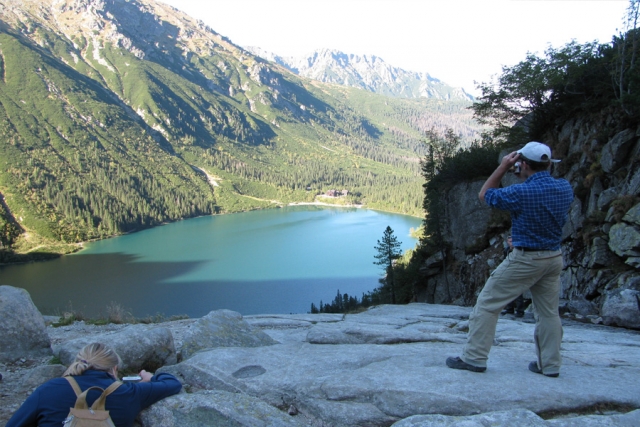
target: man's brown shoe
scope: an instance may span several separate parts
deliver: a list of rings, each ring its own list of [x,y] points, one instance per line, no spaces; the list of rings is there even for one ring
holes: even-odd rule
[[[453,369],[468,370],[474,372],[482,372],[486,371],[486,367],[480,367],[469,364],[465,362],[458,357],[447,357],[446,362],[447,366]]]

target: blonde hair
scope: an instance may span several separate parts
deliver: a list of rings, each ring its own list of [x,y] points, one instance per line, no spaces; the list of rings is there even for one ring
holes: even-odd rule
[[[84,347],[77,355],[75,360],[67,369],[62,376],[69,376],[82,375],[86,370],[91,369],[108,372],[117,366],[121,364],[121,360],[118,354],[111,348],[101,343],[93,343]]]

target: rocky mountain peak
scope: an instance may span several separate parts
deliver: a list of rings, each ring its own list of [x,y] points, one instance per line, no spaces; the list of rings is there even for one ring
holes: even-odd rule
[[[461,88],[455,88],[436,78],[426,73],[408,71],[388,64],[381,58],[374,55],[363,55],[349,54],[333,49],[320,49],[300,57],[283,57],[256,47],[247,47],[247,49],[256,55],[281,65],[299,75],[319,81],[360,88],[388,96],[407,98],[418,98],[422,97],[449,100],[459,100],[472,101],[473,97]]]
[[[37,28],[41,27],[64,34],[67,38],[77,44],[84,42],[92,44],[95,52],[105,43],[112,43],[117,47],[125,48],[138,57],[171,55],[187,56],[189,52],[213,51],[217,48],[238,52],[239,48],[198,20],[191,17],[170,6],[159,2],[144,0],[6,0],[0,12],[2,19],[21,28],[22,34],[42,45],[48,43],[38,35]]]

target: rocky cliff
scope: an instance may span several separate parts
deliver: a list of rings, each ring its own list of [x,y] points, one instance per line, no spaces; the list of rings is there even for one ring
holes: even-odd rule
[[[640,328],[640,167],[640,126],[622,124],[619,117],[602,112],[596,115],[576,118],[560,124],[547,132],[543,140],[553,148],[554,156],[563,159],[551,173],[556,177],[563,177],[571,183],[575,196],[563,234],[562,246],[565,264],[565,268],[561,276],[562,286],[561,298],[565,300],[563,310],[569,315],[623,327]],[[508,215],[503,212],[494,211],[479,202],[477,195],[484,181],[458,184],[443,196],[447,211],[447,223],[443,231],[448,247],[445,253],[432,256],[422,267],[424,282],[417,300],[436,303],[449,302],[472,305],[491,271],[501,262],[510,226]],[[503,187],[520,182],[512,175],[507,175],[502,182]]]

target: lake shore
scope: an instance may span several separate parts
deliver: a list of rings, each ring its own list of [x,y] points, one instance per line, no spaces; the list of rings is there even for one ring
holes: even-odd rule
[[[217,213],[216,214],[182,218],[174,221],[166,221],[150,227],[136,229],[121,233],[74,243],[52,243],[51,246],[42,246],[38,247],[38,252],[32,252],[32,250],[25,252],[14,252],[9,261],[0,261],[0,267],[13,265],[52,260],[67,255],[76,253],[83,250],[86,244],[119,237],[162,226],[181,221],[193,219],[205,216],[210,216],[227,215],[241,213],[244,211]],[[423,217],[376,208],[370,208],[363,204],[349,204],[331,203],[319,201],[311,202],[296,202],[284,203],[276,207],[288,206],[314,206],[344,208],[369,209],[375,211],[389,213],[399,215],[405,215],[416,218],[421,218]],[[255,210],[266,210],[276,208],[274,205],[273,207],[254,209]],[[58,252],[54,248],[59,248]],[[52,251],[47,252],[48,248]]]
[[[292,202],[286,205],[289,206],[318,206],[335,207],[358,208],[358,209],[365,207],[361,204],[334,204],[323,202],[313,201],[315,202]]]

